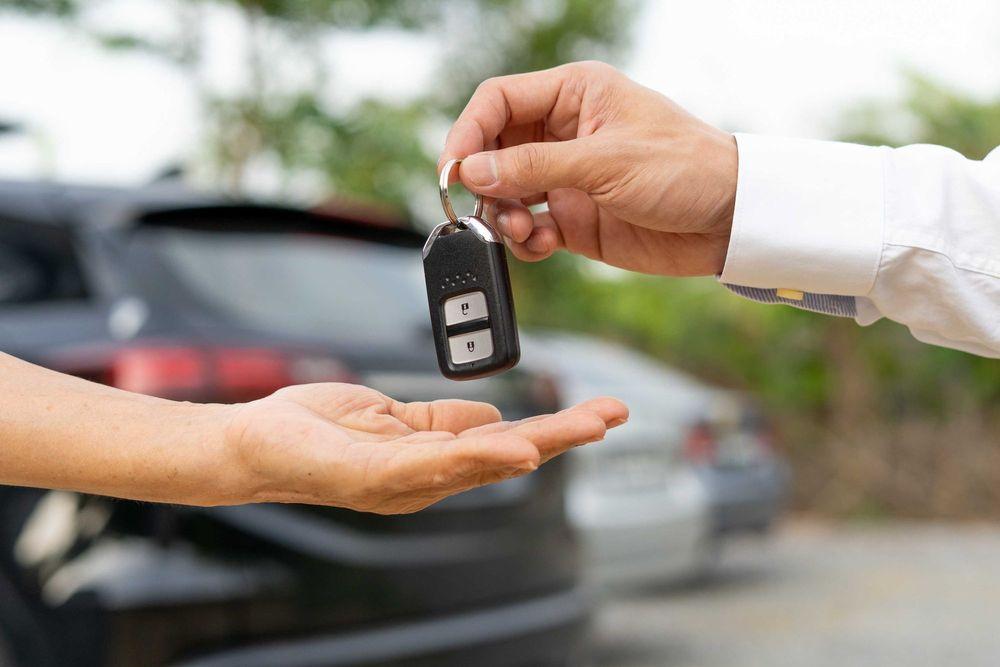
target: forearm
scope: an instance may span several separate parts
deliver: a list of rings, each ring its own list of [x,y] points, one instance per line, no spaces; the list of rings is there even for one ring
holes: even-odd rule
[[[240,472],[231,464],[225,438],[231,407],[180,403],[125,392],[46,370],[0,353],[0,444],[0,483],[26,486],[63,489],[139,500],[202,505],[239,501]]]

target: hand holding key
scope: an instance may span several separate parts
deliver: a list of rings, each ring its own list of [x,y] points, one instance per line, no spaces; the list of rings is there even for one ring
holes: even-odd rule
[[[636,84],[609,66],[599,63],[575,63],[548,70],[491,79],[482,83],[450,131],[441,160],[465,158],[459,173],[466,188],[496,200],[492,206],[499,231],[508,238],[514,255],[529,261],[543,259],[562,248],[621,268],[663,275],[710,275],[722,271],[728,245],[736,189],[737,157],[734,137],[698,120],[660,94]],[[525,205],[548,200],[548,211],[533,215]]]

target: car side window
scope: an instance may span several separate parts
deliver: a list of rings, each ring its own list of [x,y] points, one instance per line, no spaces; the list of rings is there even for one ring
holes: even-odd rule
[[[45,225],[4,220],[0,219],[0,306],[23,305],[60,301],[85,299],[87,292],[80,264],[74,251],[71,237],[67,231]]]

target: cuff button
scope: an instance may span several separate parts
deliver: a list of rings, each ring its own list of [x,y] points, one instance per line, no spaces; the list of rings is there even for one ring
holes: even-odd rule
[[[776,296],[783,299],[797,301],[801,301],[804,299],[804,295],[803,291],[786,288],[778,288],[776,291]]]

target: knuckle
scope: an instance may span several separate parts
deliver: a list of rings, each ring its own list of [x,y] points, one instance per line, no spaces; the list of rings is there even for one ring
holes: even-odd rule
[[[524,144],[514,153],[514,173],[519,185],[526,184],[541,175],[545,173],[546,167],[547,155],[540,145],[536,144]]]
[[[594,78],[601,79],[614,78],[620,75],[619,71],[614,67],[604,62],[596,60],[586,60],[572,64],[576,72],[588,78]]]
[[[410,425],[417,430],[424,430],[433,431],[437,430],[436,420],[437,412],[432,402],[421,402],[415,406],[416,413],[413,417],[413,423]]]
[[[484,94],[488,95],[498,90],[501,86],[500,77],[491,77],[481,82],[477,87],[475,91],[476,95]]]

